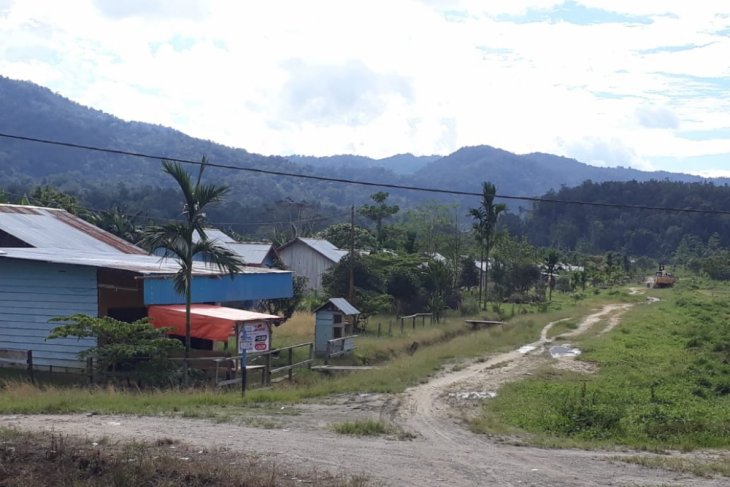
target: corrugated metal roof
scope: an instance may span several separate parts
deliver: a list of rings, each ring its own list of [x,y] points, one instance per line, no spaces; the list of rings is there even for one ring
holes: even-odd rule
[[[349,251],[339,249],[330,242],[324,239],[302,238],[301,237],[297,239],[310,247],[328,259],[337,264]],[[295,242],[293,241],[289,243]]]
[[[57,209],[3,204],[0,208],[0,230],[5,232],[35,248],[56,249],[73,249],[88,252],[102,252],[146,255],[145,251],[61,209]]]
[[[5,258],[74,265],[125,270],[138,273],[146,276],[165,275],[175,274],[180,268],[177,262],[172,259],[163,259],[157,256],[119,253],[111,254],[107,252],[97,253],[80,253],[74,249],[45,249],[23,248],[4,248],[0,256],[0,260]],[[214,266],[205,264],[201,262],[194,262],[193,273],[197,275],[220,275],[224,274]],[[255,274],[279,272],[289,272],[271,269],[255,267],[243,267],[241,273],[250,274]]]
[[[222,231],[214,228],[205,228],[204,230],[208,240],[216,242],[221,245],[224,245],[228,243],[236,243],[236,240],[231,237]],[[197,230],[194,234],[194,239],[196,242],[200,240],[200,236]]]
[[[272,250],[272,244],[256,243],[227,243],[225,246],[240,256],[246,264],[257,265],[262,265],[264,262],[267,256]]]
[[[316,312],[323,308],[327,307],[330,303],[334,306],[345,315],[358,315],[361,313],[344,298],[330,298],[327,303],[324,304],[314,310]]]

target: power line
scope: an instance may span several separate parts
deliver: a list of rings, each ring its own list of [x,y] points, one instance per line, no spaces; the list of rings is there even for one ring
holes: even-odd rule
[[[228,222],[208,221],[207,223],[213,226],[250,226],[259,225],[263,226],[274,225],[285,225],[309,223],[343,218],[349,215],[349,211],[342,214],[342,212],[327,216],[320,216],[288,220],[276,220],[247,222],[241,221]],[[37,198],[27,194],[22,194],[10,191],[3,190],[3,194],[14,196],[21,199],[26,198],[29,202],[41,205],[43,202]],[[137,216],[154,222],[176,222],[180,219],[143,215]],[[99,213],[111,211],[108,209],[101,209],[77,204],[76,207],[93,213]]]
[[[373,187],[462,196],[470,196],[481,197],[482,193],[445,189],[402,185],[389,183],[362,181],[343,178],[337,178],[240,166],[229,164],[212,163],[206,161],[204,165],[210,167],[279,176]],[[687,208],[663,207],[614,203],[593,202],[574,200],[563,200],[551,198],[507,195],[498,194],[494,196],[502,199],[527,201],[541,203],[564,204],[623,209],[645,210],[718,215],[730,215],[730,211],[726,210]],[[161,155],[155,155],[116,149],[103,148],[94,146],[10,134],[0,133],[0,137],[24,141],[120,155],[159,160],[168,160],[181,163],[199,166],[203,165],[202,161],[197,161]]]

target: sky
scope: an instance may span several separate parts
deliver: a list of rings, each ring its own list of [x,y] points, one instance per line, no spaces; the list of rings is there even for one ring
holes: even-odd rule
[[[619,166],[716,176],[730,176],[730,3],[713,0],[473,0],[263,1],[207,0],[0,0],[0,75],[35,82],[74,101],[126,119],[169,126],[193,136],[267,155],[315,155],[356,154],[380,159],[399,153],[447,155],[465,146],[488,145],[519,153],[542,152],[566,156],[597,166]]]

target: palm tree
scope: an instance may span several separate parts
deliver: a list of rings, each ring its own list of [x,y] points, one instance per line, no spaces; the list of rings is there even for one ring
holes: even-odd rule
[[[559,263],[561,257],[559,251],[555,249],[549,249],[544,259],[544,264],[548,278],[548,289],[549,301],[551,301],[552,294],[552,290],[555,285],[555,274],[558,269]]]
[[[204,261],[233,276],[240,271],[244,263],[239,257],[228,249],[208,240],[204,229],[206,216],[204,212],[206,206],[221,200],[228,190],[226,186],[205,185],[200,182],[207,161],[203,157],[197,180],[194,185],[189,175],[178,162],[163,160],[163,170],[174,178],[182,191],[184,199],[182,221],[147,227],[142,243],[149,251],[164,250],[163,256],[175,259],[180,267],[174,278],[174,286],[177,293],[184,295],[186,308],[185,319],[185,358],[189,358],[191,343],[190,311],[192,298],[192,276],[194,255],[202,255]],[[186,384],[188,379],[188,361],[185,360],[185,378]]]
[[[480,264],[480,287],[479,296],[480,308],[482,301],[482,286],[484,286],[485,303],[487,300],[487,292],[489,260],[489,256],[494,245],[496,237],[496,226],[500,214],[507,210],[506,204],[495,204],[496,189],[495,185],[489,182],[483,182],[482,189],[482,199],[480,207],[470,209],[468,214],[475,219],[473,226],[480,251],[480,258],[484,266],[484,284],[482,284]]]

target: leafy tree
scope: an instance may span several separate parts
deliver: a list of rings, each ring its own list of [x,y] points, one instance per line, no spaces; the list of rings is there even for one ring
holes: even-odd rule
[[[47,338],[52,339],[72,337],[96,339],[97,345],[82,351],[78,354],[81,359],[93,358],[96,372],[104,376],[122,374],[130,379],[159,383],[165,381],[176,368],[168,358],[169,352],[183,347],[178,340],[167,338],[165,334],[166,329],[158,329],[151,325],[146,318],[130,323],[119,321],[109,317],[98,318],[82,314],[75,314],[71,316],[51,318],[51,322],[65,324],[55,327]]]
[[[376,237],[378,244],[382,247],[384,239],[383,238],[383,219],[391,216],[397,213],[401,209],[396,205],[387,205],[385,200],[389,197],[389,192],[376,192],[370,196],[375,203],[376,204],[364,204],[359,210],[360,213],[369,219],[375,222],[376,226]]]
[[[419,296],[421,285],[419,277],[413,269],[405,268],[396,268],[389,275],[387,281],[387,291],[395,300],[397,313],[404,314],[413,310],[413,303],[420,301]]]
[[[201,180],[207,161],[203,157],[196,183],[192,182],[189,175],[180,164],[172,161],[163,161],[163,170],[176,181],[183,196],[182,221],[152,226],[146,229],[143,241],[144,246],[151,251],[161,249],[165,256],[175,259],[180,267],[174,278],[175,291],[184,296],[186,309],[185,318],[185,359],[189,358],[191,342],[190,329],[190,311],[192,298],[193,270],[194,256],[201,254],[205,262],[211,264],[232,277],[241,270],[244,263],[237,255],[228,249],[210,241],[205,233],[206,221],[206,207],[222,199],[228,190],[228,187],[203,184]],[[187,359],[185,365],[185,376],[187,382]],[[196,232],[199,238],[195,238]]]
[[[303,299],[306,292],[306,286],[307,278],[303,276],[293,276],[293,294],[291,298],[271,299],[263,300],[259,302],[259,307],[267,313],[283,317],[282,323],[288,320],[293,314],[299,306]]]
[[[30,195],[24,198],[23,204],[62,209],[72,214],[85,219],[90,219],[90,212],[81,206],[76,197],[61,191],[49,185],[37,186]]]
[[[90,221],[99,227],[123,239],[136,244],[142,240],[143,236],[143,229],[134,221],[140,216],[141,212],[130,215],[120,206],[115,205],[109,210],[103,210],[90,216]]]
[[[489,257],[495,241],[496,235],[495,231],[500,214],[506,211],[507,207],[503,204],[495,204],[496,189],[493,183],[487,182],[483,182],[482,187],[482,198],[480,207],[470,209],[469,214],[474,219],[473,228],[480,252],[480,261],[485,263],[485,281],[484,286],[487,287],[488,283]],[[480,278],[479,303],[482,307],[482,281]],[[485,288],[485,302],[487,299],[487,291]]]
[[[480,280],[479,272],[472,257],[467,256],[462,258],[460,265],[459,285],[468,289],[475,287],[479,284],[479,278]]]
[[[718,280],[730,280],[730,252],[726,251],[703,259],[702,264],[702,269],[711,279]]]
[[[515,296],[515,294],[527,294],[540,278],[540,270],[538,265],[540,258],[539,251],[523,238],[513,238],[507,234],[496,241],[493,261],[494,267],[492,274],[498,296],[505,298],[509,297],[512,301],[523,301],[526,296]]]
[[[351,245],[353,230],[351,225],[346,223],[337,223],[326,228],[318,233],[316,237],[326,239],[337,247],[343,249],[349,249]],[[376,239],[369,230],[355,225],[354,230],[354,247],[357,249],[368,250],[375,249],[377,245]]]
[[[352,304],[365,314],[387,311],[392,310],[392,299],[386,292],[386,273],[379,260],[372,255],[368,256],[362,256],[356,253],[352,254],[348,253],[338,263],[322,276],[322,282],[325,292],[330,296],[347,296],[349,289],[349,276],[351,265],[353,270],[355,293]]]
[[[447,306],[447,299],[452,293],[453,277],[450,269],[444,262],[431,260],[423,271],[423,286],[426,292],[427,298],[427,310],[433,314],[437,321],[440,320],[441,313]]]

